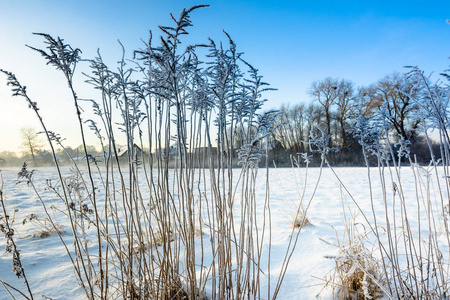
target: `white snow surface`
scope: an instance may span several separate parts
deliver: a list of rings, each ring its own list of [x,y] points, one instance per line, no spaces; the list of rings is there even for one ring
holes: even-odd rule
[[[309,168],[307,176],[305,168],[272,168],[269,172],[270,205],[272,218],[271,229],[271,259],[270,276],[268,275],[267,262],[263,263],[265,274],[262,279],[263,285],[261,299],[267,299],[267,288],[269,280],[272,289],[276,284],[291,234],[296,234],[298,229],[293,231],[292,226],[296,209],[305,190],[303,201],[304,207],[308,207],[307,216],[313,226],[304,227],[299,235],[297,246],[292,256],[278,299],[332,299],[332,290],[324,287],[324,280],[335,265],[334,259],[326,258],[338,254],[338,249],[334,244],[343,237],[345,219],[350,220],[353,213],[355,222],[362,224],[361,228],[369,228],[352,199],[345,190],[331,169],[324,168],[321,175],[319,168]],[[1,172],[4,182],[3,191],[9,215],[13,217],[15,232],[14,237],[21,254],[21,259],[35,298],[40,299],[42,294],[52,299],[86,299],[75,278],[72,265],[57,235],[41,238],[32,235],[42,229],[28,221],[24,226],[21,221],[32,213],[44,219],[42,206],[33,189],[24,182],[18,183],[17,174],[20,168],[3,168]],[[335,172],[368,219],[372,221],[372,212],[367,168],[334,168]],[[37,168],[32,180],[41,196],[48,206],[62,204],[51,191],[47,190],[46,180],[51,179],[56,182],[57,176],[54,168],[50,167]],[[0,239],[0,279],[26,292],[22,279],[18,279],[12,271],[12,255],[5,252],[6,241],[3,235]],[[407,198],[406,202],[416,216],[415,178],[411,168],[403,167],[401,171],[401,181],[394,177],[397,187],[401,186]],[[380,192],[381,183],[378,174],[378,169],[371,169],[374,212],[379,216],[381,228],[385,207]],[[260,168],[256,197],[261,212],[266,194],[265,170]],[[58,223],[67,230],[63,237],[69,246],[72,241],[68,223],[64,215],[52,211]],[[11,299],[6,291],[0,286],[0,299]],[[410,220],[412,228],[418,227],[417,217]],[[448,263],[448,249],[443,254]],[[321,177],[315,193],[315,186],[319,177]],[[387,185],[388,191],[393,189],[388,181]],[[424,212],[419,218],[427,219]],[[63,174],[69,174],[68,167]],[[368,239],[368,248],[372,247]],[[205,252],[206,256],[213,254]]]

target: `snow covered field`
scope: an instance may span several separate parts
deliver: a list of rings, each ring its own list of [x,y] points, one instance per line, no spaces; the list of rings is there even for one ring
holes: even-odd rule
[[[336,264],[333,258],[339,255],[337,244],[345,245],[349,239],[344,237],[345,225],[354,225],[360,235],[359,241],[364,240],[366,248],[371,249],[376,257],[378,252],[368,224],[353,202],[351,197],[355,200],[369,221],[373,223],[373,214],[377,216],[377,224],[382,242],[388,244],[388,238],[385,233],[386,206],[391,220],[399,220],[400,208],[394,203],[401,191],[404,196],[412,234],[417,237],[420,233],[423,239],[428,239],[427,216],[424,206],[436,211],[432,218],[436,225],[436,239],[441,242],[440,250],[443,255],[444,268],[448,272],[449,256],[445,231],[441,226],[443,217],[438,213],[440,206],[434,174],[427,169],[413,170],[408,167],[401,167],[401,180],[393,176],[394,186],[387,179],[386,186],[387,193],[386,204],[383,200],[379,169],[371,169],[372,189],[369,188],[368,172],[367,168],[338,168],[334,169],[338,177],[329,169],[310,168],[307,175],[305,168],[270,169],[270,203],[272,219],[271,230],[271,268],[268,276],[267,261],[262,264],[265,274],[261,280],[263,288],[260,298],[267,299],[267,289],[269,278],[272,290],[276,283],[291,235],[296,235],[298,229],[292,230],[296,211],[303,193],[303,207],[308,209],[307,216],[312,225],[303,227],[293,254],[278,299],[312,299],[318,295],[318,299],[332,299],[332,288],[323,289],[326,281],[332,274]],[[18,183],[17,176],[19,168],[3,168],[1,173],[4,181],[3,192],[9,214],[14,222],[15,233],[14,237],[21,254],[21,259],[35,298],[41,298],[41,294],[52,299],[85,299],[84,292],[79,288],[73,272],[73,267],[57,235],[39,237],[44,229],[50,226],[46,220],[41,204],[32,187],[25,182]],[[63,209],[64,205],[47,186],[48,180],[58,181],[53,167],[37,168],[32,180],[47,206]],[[0,279],[24,291],[23,279],[17,279],[12,270],[12,255],[4,252],[6,241],[3,237],[0,241]],[[50,209],[50,213],[65,232],[62,236],[69,247],[73,242],[66,216],[58,210]],[[256,187],[257,211],[261,212],[264,206],[265,192],[265,170],[260,169]],[[0,287],[0,299],[11,299],[6,290]],[[207,253],[210,248],[205,247],[206,260],[213,253]],[[402,223],[390,224],[397,227],[401,233]],[[431,194],[427,195],[426,190],[427,182],[430,187]],[[65,176],[70,176],[69,168],[63,170]],[[203,238],[206,242],[208,233],[205,229]],[[371,191],[373,199],[374,213],[371,206]],[[267,260],[268,245],[263,258]],[[428,207],[423,199],[430,199]],[[386,179],[391,174],[386,169]],[[31,214],[35,214],[33,220],[29,221]],[[439,174],[438,179],[444,181],[443,177]],[[236,168],[235,177],[240,172]],[[399,252],[403,242],[399,242]],[[345,187],[352,195],[347,194]],[[316,187],[320,175],[320,181]]]

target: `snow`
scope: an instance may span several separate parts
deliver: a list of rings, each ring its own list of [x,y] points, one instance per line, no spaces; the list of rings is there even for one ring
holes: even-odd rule
[[[262,279],[263,287],[261,297],[267,300],[267,288],[269,278],[272,289],[275,287],[291,235],[296,236],[298,229],[292,229],[296,209],[303,194],[303,207],[308,207],[307,217],[313,225],[304,227],[299,234],[298,243],[292,256],[278,299],[332,299],[332,290],[324,287],[325,279],[335,267],[335,260],[328,258],[338,254],[339,249],[333,245],[343,242],[346,222],[354,220],[358,229],[369,231],[369,227],[353,201],[352,197],[363,211],[369,221],[373,223],[368,175],[368,168],[338,168],[334,169],[338,177],[329,169],[309,168],[307,173],[305,168],[272,168],[270,172],[269,190],[272,220],[271,227],[271,264],[269,277],[267,267],[267,261],[263,263],[265,274]],[[79,288],[73,272],[72,265],[57,235],[45,237],[32,237],[43,228],[32,221],[22,225],[22,220],[31,214],[37,215],[42,220],[46,219],[41,204],[32,188],[24,182],[18,183],[17,176],[18,168],[3,168],[1,173],[4,181],[3,191],[9,215],[14,215],[15,241],[20,250],[22,262],[33,293],[38,299],[42,295],[55,299],[85,299],[84,292]],[[402,188],[406,199],[407,208],[411,213],[411,225],[414,229],[418,227],[415,179],[412,169],[404,167],[401,170],[401,181],[394,177],[398,189]],[[33,178],[33,182],[47,206],[53,205],[58,206],[62,204],[47,187],[46,179],[57,181],[54,167],[37,168]],[[381,191],[382,184],[379,179],[379,169],[372,168],[370,172],[375,211],[380,228],[384,225],[382,219],[385,214],[385,207]],[[17,279],[11,268],[12,256],[2,250],[0,257],[0,279],[26,292],[22,279]],[[258,211],[262,217],[265,195],[265,170],[260,168],[256,191]],[[52,210],[51,213],[66,232],[62,235],[68,246],[72,241],[67,219],[62,213]],[[0,287],[0,299],[11,299],[5,290]],[[438,239],[446,246],[446,238],[441,232]],[[6,240],[2,237],[0,241],[0,248],[5,250]],[[387,197],[387,205],[392,211],[392,197]],[[426,215],[424,211],[420,215],[420,220],[426,224]],[[388,179],[386,188],[391,194],[393,189]],[[371,250],[373,241],[368,238],[366,246]],[[419,178],[424,181],[427,172],[423,170]],[[62,171],[66,177],[71,171],[67,168]],[[206,259],[212,255],[205,247]],[[448,248],[443,248],[442,253],[448,253]],[[350,191],[351,196],[345,191],[344,186]],[[448,255],[444,255],[444,259],[448,262]],[[427,234],[426,230],[422,227],[423,234]],[[388,171],[386,177],[390,176]]]

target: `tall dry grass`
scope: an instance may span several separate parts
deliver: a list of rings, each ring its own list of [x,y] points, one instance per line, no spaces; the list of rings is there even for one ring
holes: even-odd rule
[[[212,299],[275,298],[269,286],[267,294],[262,295],[261,276],[270,277],[270,258],[267,266],[262,258],[270,242],[270,215],[268,166],[265,162],[266,197],[258,200],[254,190],[260,165],[268,150],[268,140],[276,112],[261,113],[263,102],[262,93],[270,89],[256,69],[243,59],[231,37],[226,32],[227,48],[210,40],[209,44],[184,46],[180,43],[191,25],[190,13],[206,5],[200,5],[183,10],[170,26],[160,26],[163,36],[155,43],[151,34],[143,49],[134,52],[133,66],[129,67],[124,54],[114,72],[104,62],[100,54],[89,62],[91,70],[86,79],[98,93],[98,100],[89,100],[96,118],[85,120],[82,107],[87,103],[79,98],[74,81],[78,64],[82,63],[80,50],[49,34],[38,33],[44,40],[45,48],[29,47],[42,55],[47,63],[60,71],[65,76],[72,99],[84,151],[84,161],[72,158],[71,176],[63,176],[55,149],[59,147],[65,150],[64,139],[47,128],[37,105],[13,73],[1,70],[6,76],[15,96],[24,98],[39,119],[53,156],[59,181],[55,183],[49,182],[48,187],[64,205],[63,212],[69,221],[73,244],[67,244],[57,224],[33,183],[33,173],[24,165],[20,174],[35,191],[54,230],[58,235],[72,263],[77,281],[88,299]],[[92,129],[104,149],[102,157],[94,157],[89,153],[86,138]],[[126,154],[116,142],[120,137],[126,137]],[[203,63],[198,56],[199,48],[208,50]],[[258,211],[257,201],[265,201],[263,212]],[[273,287],[278,290],[282,282],[281,278]]]

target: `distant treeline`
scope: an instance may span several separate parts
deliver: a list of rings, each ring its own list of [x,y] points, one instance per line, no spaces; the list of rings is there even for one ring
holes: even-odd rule
[[[41,148],[37,149],[33,159],[32,155],[28,151],[24,151],[19,153],[10,151],[6,151],[0,152],[0,166],[8,167],[9,166],[21,166],[25,161],[31,166],[39,167],[40,166],[49,166],[54,165],[53,158],[50,152]],[[66,147],[64,152],[62,149],[57,150],[56,154],[58,159],[60,163],[65,164],[71,164],[72,159],[79,160],[84,159],[84,153],[82,150],[82,145],[76,148]],[[88,146],[89,151],[95,156],[102,154],[93,146]]]

